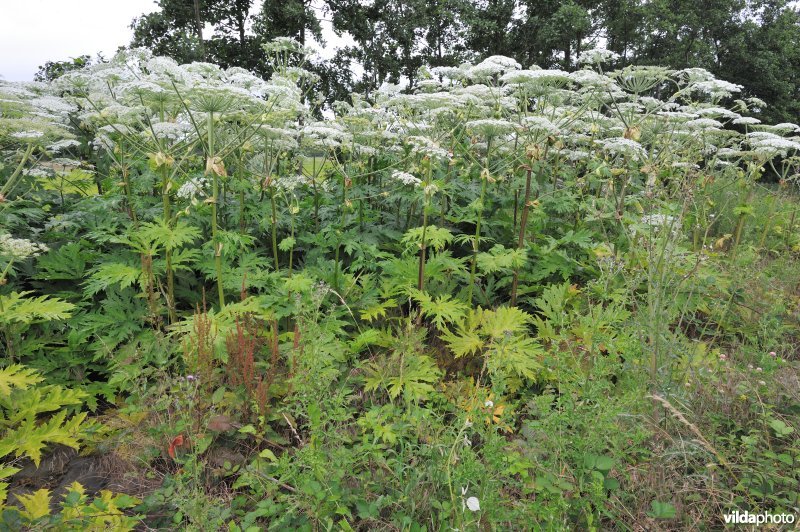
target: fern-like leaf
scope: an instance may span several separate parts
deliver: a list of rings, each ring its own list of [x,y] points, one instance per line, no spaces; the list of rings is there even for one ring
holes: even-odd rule
[[[14,364],[5,368],[0,368],[0,398],[9,397],[13,388],[24,390],[44,380],[36,371],[18,364]]]
[[[89,279],[86,281],[84,290],[87,295],[94,295],[114,285],[118,285],[123,289],[131,286],[139,280],[141,273],[141,269],[128,264],[112,262],[101,264],[94,269]]]
[[[50,514],[50,507],[51,497],[48,489],[42,488],[31,494],[25,495],[17,495],[18,501],[22,504],[23,508],[21,515],[26,519],[30,521],[35,521]]]
[[[48,444],[57,443],[78,449],[81,429],[81,424],[86,417],[86,413],[80,413],[67,419],[67,412],[62,410],[43,423],[37,424],[36,419],[28,419],[13,430],[6,432],[0,440],[0,459],[12,453],[17,457],[27,456],[38,466],[41,460],[42,451]]]
[[[75,306],[60,299],[46,296],[34,297],[25,297],[32,292],[13,292],[5,296],[0,295],[0,323],[21,323],[28,324],[36,322],[67,319]]]

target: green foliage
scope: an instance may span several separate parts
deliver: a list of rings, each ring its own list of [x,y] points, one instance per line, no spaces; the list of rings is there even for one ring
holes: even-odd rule
[[[252,18],[251,2],[159,3],[159,11],[135,21],[135,41],[173,54],[177,62],[134,49],[50,85],[0,86],[0,226],[0,352],[0,475],[5,481],[1,525],[8,528],[319,529],[419,530],[526,529],[568,530],[716,528],[727,510],[779,511],[797,508],[798,265],[797,126],[760,123],[753,115],[764,104],[704,71],[627,64],[647,56],[659,38],[671,46],[655,50],[685,64],[726,63],[735,49],[700,31],[697,16],[678,25],[662,1],[621,6],[580,2],[392,2],[377,6],[346,0],[326,3],[336,29],[346,28],[358,45],[339,51],[331,66],[309,65],[304,36],[318,35],[319,23],[309,2],[266,2]],[[24,461],[44,465],[52,444],[86,447],[112,464],[140,500],[72,487],[61,502],[60,492],[34,489],[16,499]],[[570,73],[528,65],[570,69],[600,33],[623,57]],[[314,122],[323,100],[355,85],[362,91],[332,106],[334,116]],[[742,37],[728,13],[714,7],[708,24]],[[473,51],[514,55],[460,65]],[[782,6],[764,6],[759,24],[774,24]],[[359,59],[365,77],[354,82],[347,62]],[[408,79],[405,93],[382,83]],[[260,42],[280,32],[298,38]],[[202,57],[220,63],[179,64]],[[267,79],[230,65],[253,67]]]
[[[427,318],[440,330],[444,329],[447,325],[461,322],[464,318],[469,308],[466,304],[448,295],[439,296],[434,299],[428,294],[412,288],[409,293],[412,298],[419,303],[422,314]]]
[[[60,77],[69,72],[81,69],[92,63],[90,55],[80,55],[80,56],[61,61],[47,61],[44,65],[40,66],[37,72],[34,76],[34,81],[45,82],[52,81]]]
[[[76,482],[70,485],[58,511],[51,516],[52,495],[48,489],[41,489],[28,495],[21,495],[17,497],[21,507],[0,507],[0,517],[7,526],[23,527],[27,529],[50,528],[73,531],[82,530],[99,530],[110,529],[122,531],[134,530],[140,519],[134,516],[126,515],[125,511],[135,506],[140,501],[125,495],[115,495],[108,491],[102,491],[99,496],[93,498],[87,495],[83,486]]]
[[[28,324],[68,318],[75,305],[56,298],[46,296],[32,297],[25,297],[32,292],[12,292],[7,295],[0,295],[0,325],[7,324]]]
[[[484,359],[485,366],[497,385],[501,385],[505,377],[509,375],[535,380],[542,369],[541,358],[544,352],[536,340],[525,334],[532,317],[527,313],[515,307],[499,307],[496,311],[479,309],[471,310],[465,319],[460,322],[454,330],[447,330],[443,333],[442,338],[456,357],[462,357],[470,355],[478,355]]]
[[[38,468],[47,445],[59,444],[78,449],[91,424],[85,422],[86,413],[71,414],[67,408],[83,404],[86,393],[52,385],[41,385],[42,377],[36,372],[19,364],[0,369],[0,465],[0,480],[5,481],[21,469],[10,465],[16,463],[12,458],[31,460]],[[8,523],[12,517],[8,514],[19,514],[29,525],[49,515],[50,496],[47,490],[40,490],[26,497],[17,497],[23,509],[19,511],[6,503],[8,482],[0,482],[0,521]]]
[[[365,365],[365,391],[383,390],[393,400],[402,394],[405,402],[418,402],[429,398],[434,389],[433,385],[439,381],[441,373],[435,363],[430,357],[418,352],[423,344],[418,332],[407,332],[407,336],[391,340],[390,347],[394,348],[391,353]],[[396,341],[400,345],[393,345]]]

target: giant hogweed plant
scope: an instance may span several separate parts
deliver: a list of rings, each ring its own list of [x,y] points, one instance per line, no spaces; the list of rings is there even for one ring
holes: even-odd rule
[[[154,373],[155,366],[199,374],[216,397],[238,397],[220,367],[248,363],[247,401],[265,435],[284,430],[310,461],[323,455],[327,417],[317,402],[327,397],[338,406],[328,423],[346,432],[345,409],[362,386],[370,406],[355,424],[389,448],[429,421],[430,411],[446,420],[457,410],[459,425],[448,435],[446,460],[431,475],[449,486],[439,510],[446,520],[470,523],[465,490],[459,514],[456,458],[474,413],[489,409],[488,424],[514,431],[514,408],[526,409],[525,394],[584,384],[614,365],[600,357],[619,356],[634,370],[646,368],[651,391],[671,391],[681,376],[684,347],[675,337],[691,324],[703,337],[724,319],[697,300],[735,296],[714,279],[709,257],[714,252],[733,262],[747,248],[765,246],[773,230],[761,227],[755,244],[747,238],[760,178],[768,167],[789,183],[795,180],[798,125],[767,125],[746,114],[762,105],[756,98],[731,101],[741,89],[702,70],[644,67],[604,70],[609,53],[585,53],[585,67],[574,72],[528,68],[497,55],[472,66],[425,68],[414,92],[387,85],[368,98],[356,94],[319,120],[314,75],[303,68],[308,50],[282,38],[265,46],[275,74],[269,80],[204,63],[182,65],[137,49],[120,53],[110,61],[69,73],[51,84],[0,84],[0,132],[6,164],[0,171],[0,335],[10,360],[34,363],[56,379],[111,380],[102,390],[110,402],[125,384]],[[42,355],[52,348],[71,365],[70,373]],[[639,349],[623,328],[641,320]],[[286,468],[285,487],[310,474]],[[464,390],[469,415],[447,390]],[[788,236],[795,226],[794,213],[781,222]],[[201,322],[208,345],[193,342]],[[714,202],[709,191],[722,189],[726,202]],[[507,467],[529,474],[523,459]],[[787,236],[773,242],[786,248],[792,240]],[[249,350],[242,356],[229,337]],[[85,188],[90,174],[98,193]]]

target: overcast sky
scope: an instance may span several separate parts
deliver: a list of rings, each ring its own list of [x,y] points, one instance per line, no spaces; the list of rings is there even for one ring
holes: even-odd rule
[[[155,0],[0,0],[0,71],[0,75],[7,81],[31,81],[39,66],[50,60],[63,60],[85,54],[93,56],[102,51],[106,57],[113,55],[117,48],[130,42],[132,32],[129,27],[133,18],[143,13],[156,11]]]
[[[129,44],[133,33],[129,27],[133,18],[142,14],[157,11],[156,0],[0,0],[0,78],[9,81],[30,81],[41,65],[50,60],[64,60],[86,54],[94,57],[101,51],[106,58],[111,57],[118,47]],[[330,23],[323,22],[325,38],[330,48],[346,41],[336,37],[330,29]],[[328,57],[333,51],[329,49],[321,55]]]

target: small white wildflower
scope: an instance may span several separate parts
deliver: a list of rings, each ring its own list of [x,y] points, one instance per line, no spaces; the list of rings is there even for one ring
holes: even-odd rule
[[[594,87],[609,88],[615,85],[614,81],[609,77],[590,69],[581,70],[575,71],[569,74],[569,79],[574,82],[587,87]]]
[[[433,159],[449,159],[450,155],[448,151],[442,148],[435,142],[427,137],[419,136],[409,136],[404,140],[412,146],[412,153],[429,157]]]
[[[583,64],[590,64],[594,65],[614,61],[619,59],[619,54],[604,48],[592,48],[594,49],[587,50],[580,53],[577,59],[578,63]]]
[[[741,91],[743,87],[742,86],[721,80],[715,79],[711,80],[697,82],[690,85],[693,90],[707,94],[713,98],[730,97],[733,93],[737,93]]]
[[[741,117],[733,120],[733,124],[740,125],[756,125],[761,123],[761,120],[754,117]]]
[[[742,117],[738,114],[725,108],[714,106],[710,107],[704,107],[694,110],[697,114],[704,117],[711,116],[722,117],[727,119],[731,119],[736,120]]]
[[[797,124],[791,123],[781,123],[773,125],[767,127],[774,131],[779,131],[789,133],[796,133],[800,132],[800,128]]]
[[[38,243],[25,239],[20,239],[14,238],[9,234],[0,234],[0,254],[8,256],[18,260],[22,260],[30,257],[34,257],[50,250],[46,245]]]
[[[686,120],[692,120],[697,118],[699,116],[695,113],[688,112],[682,111],[662,111],[657,113],[658,116],[665,118],[671,121],[676,121],[680,122]]]
[[[550,135],[560,135],[560,129],[548,119],[540,116],[528,116],[521,119],[524,126],[531,130],[542,131]]]
[[[37,98],[30,100],[31,105],[49,112],[59,114],[67,114],[77,110],[76,106],[60,98],[53,96],[45,96],[43,97]]]
[[[707,118],[700,118],[692,120],[685,123],[685,126],[691,129],[696,129],[703,130],[721,128],[722,124],[718,121],[713,119]]]
[[[76,140],[72,139],[65,139],[53,143],[47,146],[47,150],[56,153],[60,152],[67,149],[80,146],[80,142]]]
[[[47,178],[52,177],[54,172],[51,168],[47,168],[40,166],[36,166],[23,170],[23,174],[30,177],[39,178]]]
[[[292,192],[309,182],[308,178],[301,174],[295,174],[297,175],[279,177],[275,182],[276,188],[277,188],[286,192]]]
[[[800,143],[787,139],[779,137],[770,138],[765,136],[764,138],[753,140],[751,137],[750,143],[753,147],[755,152],[766,157],[772,157],[778,154],[785,156],[787,155],[789,151],[800,151]]]
[[[521,65],[513,59],[508,57],[496,55],[487,58],[478,64],[468,69],[468,77],[475,79],[483,79],[505,72],[512,70],[517,70],[521,69]]]
[[[167,139],[171,141],[186,140],[194,131],[191,124],[182,122],[155,122],[151,124],[152,132],[148,130],[145,130],[145,135],[155,133],[156,137],[160,139]]]
[[[494,405],[493,401],[489,400],[486,400],[484,404],[485,407],[488,408],[492,408]]]
[[[647,154],[645,149],[637,142],[629,139],[621,138],[611,138],[607,139],[601,139],[594,141],[602,146],[602,148],[615,155],[621,155],[629,157],[634,160],[638,160],[647,156]]]
[[[470,130],[488,137],[511,132],[515,130],[517,126],[513,123],[505,120],[491,119],[480,119],[466,122],[466,128]]]
[[[421,184],[421,180],[418,178],[407,172],[399,171],[394,171],[391,176],[394,180],[400,181],[402,184],[407,185],[417,186]]]
[[[199,178],[191,179],[186,182],[177,190],[176,194],[179,198],[186,199],[191,199],[199,194],[203,194],[208,182],[207,179],[201,177]]]
[[[461,79],[464,75],[464,71],[456,67],[438,66],[440,67],[434,67],[430,69],[430,72],[433,76],[451,79]]]
[[[44,136],[44,133],[40,131],[30,130],[28,131],[22,131],[11,133],[11,137],[27,141],[33,141]]]
[[[644,225],[645,224],[658,227],[667,225],[671,225],[676,222],[677,218],[674,216],[656,213],[642,216],[641,221]]]

